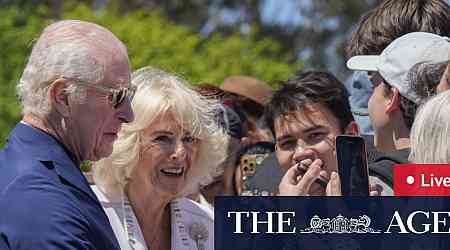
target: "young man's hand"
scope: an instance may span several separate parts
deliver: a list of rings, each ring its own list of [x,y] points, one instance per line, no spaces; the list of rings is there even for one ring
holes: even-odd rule
[[[307,196],[313,193],[317,193],[318,189],[323,189],[317,182],[317,180],[328,179],[326,171],[322,170],[322,161],[319,159],[312,161],[310,159],[306,159],[290,168],[283,177],[279,186],[279,196]],[[337,196],[341,195],[340,185],[340,181],[337,173],[332,174],[330,180],[327,185],[323,193],[328,196]]]

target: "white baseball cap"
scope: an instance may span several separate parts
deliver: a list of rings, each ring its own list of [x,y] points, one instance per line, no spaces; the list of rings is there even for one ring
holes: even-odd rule
[[[380,55],[372,55],[354,56],[347,61],[347,67],[352,70],[375,71],[379,72],[382,77],[391,85],[398,89],[401,95],[416,103],[420,103],[421,99],[414,91],[407,78],[408,72],[415,64],[424,62],[433,63],[437,63],[450,60],[450,39],[447,37],[443,37],[435,34],[423,32],[413,32],[399,37],[386,47]]]

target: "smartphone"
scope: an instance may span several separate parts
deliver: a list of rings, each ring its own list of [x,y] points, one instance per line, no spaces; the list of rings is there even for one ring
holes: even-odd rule
[[[274,195],[278,193],[278,187],[284,174],[280,166],[275,153],[269,153],[264,159],[258,166],[258,171],[256,171],[252,177],[246,179],[247,185],[246,185],[249,190],[253,190],[253,192],[259,195],[264,194],[270,195]]]
[[[340,135],[336,137],[336,154],[338,166],[338,172],[341,183],[341,191],[343,196],[369,196],[369,182],[368,173],[367,154],[365,140],[359,136]]]

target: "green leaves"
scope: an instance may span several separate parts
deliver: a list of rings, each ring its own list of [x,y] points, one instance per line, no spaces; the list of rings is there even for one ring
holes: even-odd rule
[[[82,172],[90,172],[92,169],[92,164],[94,164],[90,161],[85,161],[81,163],[80,168]]]
[[[0,146],[4,144],[7,136],[16,122],[20,121],[20,108],[16,96],[15,86],[19,79],[26,63],[26,60],[31,50],[33,40],[46,23],[39,15],[46,11],[44,7],[36,8],[35,13],[26,13],[15,7],[10,7],[5,9],[0,9],[0,43],[0,134]]]
[[[157,9],[143,9],[122,14],[117,6],[113,5],[108,8],[94,11],[89,6],[72,1],[65,1],[59,19],[78,19],[94,22],[106,27],[119,37],[127,46],[133,70],[149,65],[180,75],[193,83],[208,82],[219,85],[228,75],[240,74],[253,76],[269,82],[284,79],[302,66],[301,61],[293,64],[288,63],[289,55],[282,51],[281,46],[271,38],[260,39],[256,37],[256,30],[245,35],[236,32],[225,36],[218,33],[213,33],[207,38],[185,26],[175,24],[165,16]],[[54,20],[50,19],[49,8],[43,4],[32,8],[20,8],[12,6],[0,9],[0,85],[0,147],[4,144],[7,136],[16,122],[20,119],[20,108],[15,96],[15,86],[23,70],[32,47],[32,42],[47,24]]]

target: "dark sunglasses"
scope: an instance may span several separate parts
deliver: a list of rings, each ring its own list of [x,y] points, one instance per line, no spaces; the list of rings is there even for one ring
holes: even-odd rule
[[[127,99],[131,102],[134,97],[136,90],[136,86],[130,86],[126,88],[124,87],[118,88],[118,89],[94,84],[83,81],[79,79],[74,78],[62,77],[64,79],[75,82],[75,83],[80,85],[83,86],[95,88],[95,89],[109,94],[109,99],[112,106],[116,109],[120,107],[123,102]]]

